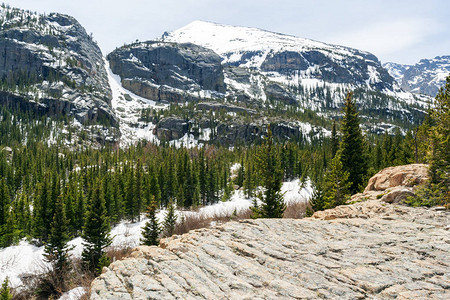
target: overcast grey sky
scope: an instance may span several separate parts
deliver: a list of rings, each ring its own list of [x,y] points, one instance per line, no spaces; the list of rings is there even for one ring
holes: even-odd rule
[[[430,58],[440,55],[450,55],[450,0],[273,0],[119,0],[4,0],[12,6],[42,12],[59,12],[74,16],[98,42],[105,55],[115,48],[138,39],[144,41],[161,36],[164,32],[177,29],[195,20],[201,20],[234,25],[254,27],[316,40],[353,47],[373,53],[383,62],[391,61],[400,63],[413,64],[424,58]]]

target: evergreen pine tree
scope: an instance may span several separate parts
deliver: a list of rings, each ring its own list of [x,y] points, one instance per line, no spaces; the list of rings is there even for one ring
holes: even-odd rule
[[[165,189],[166,189],[167,196],[167,200],[169,201],[174,199],[178,191],[177,186],[177,182],[175,166],[175,159],[174,155],[171,154],[168,159],[170,159],[169,160],[167,164],[166,183]]]
[[[85,222],[86,206],[86,201],[84,193],[82,188],[78,188],[78,190],[76,194],[76,207],[75,212],[76,210],[75,218],[76,234],[77,234],[82,231]]]
[[[367,172],[368,165],[367,164],[367,159],[365,151],[365,143],[360,126],[360,123],[355,101],[352,98],[352,93],[348,93],[345,101],[344,114],[341,126],[342,134],[342,138],[340,146],[342,152],[341,162],[342,160],[343,170],[349,172],[349,181],[351,182],[350,193],[356,193],[362,188]]]
[[[76,190],[73,185],[73,183],[71,183],[65,186],[64,197],[66,202],[64,206],[65,215],[68,223],[67,224],[68,230],[71,234],[75,234],[76,232],[76,199]]]
[[[177,216],[175,212],[175,206],[173,200],[169,200],[168,204],[166,209],[167,209],[163,223],[163,232],[164,236],[168,237],[172,236],[174,232],[177,219]]]
[[[8,212],[10,204],[10,198],[7,184],[5,179],[3,178],[2,177],[0,184],[0,231],[4,224],[6,224]]]
[[[0,227],[0,246],[5,247],[7,247],[18,243],[21,231],[18,229],[14,212],[11,208],[12,207],[8,207],[6,211],[6,223],[2,226],[4,227]]]
[[[432,149],[430,160],[430,166],[429,170],[430,178],[430,182],[436,199],[435,203],[450,205],[450,77],[448,75],[445,86],[441,88],[434,102],[434,107],[431,111],[431,117],[436,125],[431,130]]]
[[[12,295],[10,292],[9,285],[9,281],[8,277],[6,277],[2,284],[0,291],[0,300],[10,300],[12,299]]]
[[[152,245],[158,245],[159,243],[159,235],[161,231],[160,226],[159,226],[156,214],[157,210],[157,205],[153,198],[147,208],[147,212],[146,216],[148,219],[142,231],[142,237],[141,242],[145,245],[151,246]]]
[[[135,177],[134,172],[132,167],[128,173],[128,176],[126,184],[126,192],[125,196],[126,204],[126,208],[125,206],[127,218],[132,222],[134,222],[138,214],[137,209],[137,199],[135,193],[136,186],[135,182]]]
[[[122,181],[120,174],[115,174],[114,179],[113,191],[114,195],[113,197],[114,199],[114,210],[112,214],[112,218],[111,220],[113,224],[117,224],[123,217],[124,213],[124,209],[122,187],[123,186]]]
[[[331,156],[333,159],[338,150],[339,146],[339,138],[337,134],[336,121],[337,120],[333,120],[331,136]]]
[[[244,162],[242,158],[240,164],[238,171],[238,173],[237,175],[235,184],[240,188],[243,186],[244,180]]]
[[[244,169],[244,181],[243,183],[244,187],[244,191],[247,198],[250,198],[254,196],[255,184],[253,165],[249,158],[248,160],[247,158],[246,163]]]
[[[413,134],[411,130],[409,130],[406,135],[402,143],[402,150],[399,158],[400,164],[409,164],[414,163],[414,139]]]
[[[309,204],[311,208],[307,207],[307,213],[306,211],[307,216],[311,216],[314,212],[324,210],[325,208],[325,203],[323,187],[322,188],[323,183],[321,181],[317,181],[314,183],[314,187],[311,199],[309,200]]]
[[[257,153],[257,160],[259,173],[261,174],[263,191],[259,193],[258,197],[261,202],[261,206],[258,208],[260,216],[264,218],[282,218],[285,208],[286,208],[281,191],[283,172],[280,166],[280,160],[275,150],[273,143],[272,133],[269,125],[264,143],[261,147],[259,153]]]
[[[64,276],[69,269],[70,265],[68,252],[69,250],[67,243],[70,238],[68,234],[68,222],[65,215],[63,201],[63,197],[62,195],[58,197],[55,208],[55,213],[52,222],[48,241],[45,246],[45,259],[52,264],[55,277],[54,279],[59,283],[58,286],[64,285],[65,276]]]
[[[93,190],[90,197],[89,206],[87,211],[85,224],[83,229],[83,233],[82,237],[84,241],[84,248],[82,254],[82,258],[86,265],[90,271],[98,274],[98,269],[101,258],[105,264],[106,255],[104,249],[111,244],[111,238],[109,234],[110,230],[109,220],[106,214],[105,202],[103,198],[103,193],[101,190],[101,185],[98,180],[93,186]]]
[[[140,161],[139,161],[136,167],[136,175],[134,191],[134,198],[135,198],[134,202],[135,206],[135,210],[138,222],[140,221],[141,213],[141,212],[143,208],[142,183],[143,179],[142,170],[142,165]]]
[[[50,224],[53,217],[53,215],[49,216],[51,211],[49,202],[51,202],[49,181],[47,176],[45,176],[43,182],[39,185],[38,185],[36,198],[33,204],[33,235],[41,241],[46,241],[48,237],[48,233],[50,228]]]
[[[207,197],[207,173],[205,165],[205,155],[203,147],[200,151],[199,156],[198,165],[199,163],[199,173],[198,177],[199,185],[200,198],[201,198],[202,205],[206,205]]]
[[[348,172],[344,171],[341,160],[341,156],[340,151],[338,151],[332,161],[329,169],[326,171],[323,184],[323,188],[324,194],[323,193],[324,207],[326,209],[333,208],[339,205],[345,204],[345,202],[349,195],[348,195],[351,184],[348,180],[349,176]]]
[[[217,203],[219,199],[217,194],[218,190],[218,178],[217,169],[214,163],[210,162],[207,165],[207,202],[208,204],[212,204]]]

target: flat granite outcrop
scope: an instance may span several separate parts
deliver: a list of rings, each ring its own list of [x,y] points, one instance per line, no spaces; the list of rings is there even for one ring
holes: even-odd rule
[[[143,246],[136,248],[129,258],[112,263],[92,284],[90,299],[318,299],[450,299],[450,212],[442,208],[415,208],[385,203],[379,200],[370,200],[325,211],[305,219],[262,219],[231,222],[211,228],[195,230],[181,236],[176,236],[162,240],[160,246]]]

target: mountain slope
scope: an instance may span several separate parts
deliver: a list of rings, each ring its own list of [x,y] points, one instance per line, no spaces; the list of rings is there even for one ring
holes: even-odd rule
[[[161,40],[182,43],[190,42],[213,50],[224,58],[223,65],[255,68],[265,72],[278,72],[284,74],[289,74],[293,71],[298,71],[301,78],[320,78],[327,82],[340,83],[346,83],[358,85],[366,84],[379,90],[392,89],[394,81],[382,67],[376,57],[370,53],[346,47],[328,44],[311,40],[267,31],[255,28],[251,28],[232,26],[200,21],[196,21],[175,31],[164,35]]]
[[[7,107],[14,108],[19,108],[25,111],[33,111],[39,115],[54,116],[58,118],[62,116],[74,117],[77,124],[83,124],[84,128],[97,124],[105,125],[110,128],[115,127],[119,124],[111,107],[111,93],[101,51],[90,35],[86,31],[75,19],[69,16],[55,13],[43,15],[2,5],[0,9],[0,54],[0,77],[1,83],[0,102]],[[113,129],[105,135],[114,141],[116,134]]]
[[[189,108],[173,110],[164,116],[173,119],[163,119],[156,125],[156,135],[160,138],[169,139],[192,134],[201,136],[203,130],[210,130],[214,135],[208,138],[209,142],[226,140],[232,143],[240,136],[245,136],[245,141],[251,142],[250,132],[259,133],[268,123],[279,124],[284,121],[291,124],[285,125],[305,134],[298,122],[329,127],[330,119],[338,116],[347,92],[353,90],[363,119],[363,126],[368,130],[376,132],[390,131],[397,126],[406,128],[420,121],[430,98],[403,91],[375,56],[364,51],[266,31],[260,29],[232,26],[196,21],[171,33],[164,33],[160,40],[136,43],[120,47],[108,55],[112,71],[120,76],[122,85],[135,94],[156,101],[183,103],[192,103]],[[224,115],[218,121],[217,114],[207,117],[204,112],[205,107],[227,113],[231,118]],[[207,74],[213,84],[207,84],[199,74]],[[252,114],[252,127],[246,120],[248,113]],[[159,119],[153,114],[152,120]],[[236,107],[241,108],[237,114]]]

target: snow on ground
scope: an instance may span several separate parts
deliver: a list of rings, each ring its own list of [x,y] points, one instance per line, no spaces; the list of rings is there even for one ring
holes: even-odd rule
[[[0,249],[0,283],[8,276],[12,287],[18,287],[22,285],[21,276],[27,274],[38,274],[44,272],[49,269],[49,264],[44,261],[44,247],[37,247],[22,239],[18,245]],[[232,215],[234,211],[239,212],[248,208],[252,205],[252,200],[245,197],[243,190],[236,190],[232,195],[230,200],[203,207],[195,211],[177,211],[178,220],[181,220],[181,215],[197,215],[205,217],[224,216]],[[140,222],[131,223],[129,222],[123,222],[112,228],[111,233],[112,240],[111,248],[135,247],[140,245],[141,231],[147,220],[144,216]],[[289,182],[283,182],[282,189],[286,203],[297,201],[306,201],[311,197],[312,191],[311,181],[307,180],[302,188],[300,185],[300,180],[296,179]],[[83,241],[81,237],[77,237],[69,242],[71,249],[70,254],[74,257],[80,257],[83,249]],[[64,299],[76,299],[77,292],[82,292],[81,287],[68,292]],[[162,222],[166,213],[166,210],[160,210],[157,215],[158,220]],[[238,164],[236,164],[232,167],[237,168]]]
[[[177,148],[184,147],[189,149],[192,148],[199,146],[202,146],[202,144],[199,144],[197,138],[196,140],[193,134],[186,133],[184,136],[179,139],[170,141],[169,144]]]
[[[302,201],[306,202],[312,197],[313,189],[311,181],[309,179],[304,182],[301,188],[301,183],[299,179],[294,180],[289,182],[284,182],[281,189],[282,193],[284,193],[284,199],[285,203],[295,202]]]
[[[76,300],[81,299],[81,298],[86,292],[86,290],[82,287],[77,287],[63,294],[59,299],[60,300]]]
[[[112,72],[109,66],[109,62],[105,58],[104,61],[113,98],[111,103],[114,110],[120,121],[120,129],[122,134],[120,143],[122,147],[143,139],[157,143],[160,141],[154,136],[153,131],[155,125],[151,123],[146,123],[139,120],[141,110],[145,108],[164,109],[168,107],[168,104],[163,104],[141,97],[122,87],[120,76],[117,75]]]
[[[243,210],[245,210],[251,206],[252,202],[251,200],[245,197],[243,191],[238,190],[234,192],[229,201],[223,202],[219,202],[213,205],[206,206],[201,208],[196,212],[192,211],[183,211],[182,213],[187,216],[192,215],[197,215],[205,217],[224,216],[228,216],[232,215],[235,210],[238,213]]]
[[[37,247],[28,243],[28,242],[22,239],[18,245],[0,249],[0,282],[3,282],[6,277],[8,277],[10,281],[10,285],[14,287],[21,286],[22,282],[19,275],[32,274],[39,274],[48,269],[49,265],[45,263],[43,255],[44,251],[44,247]]]

